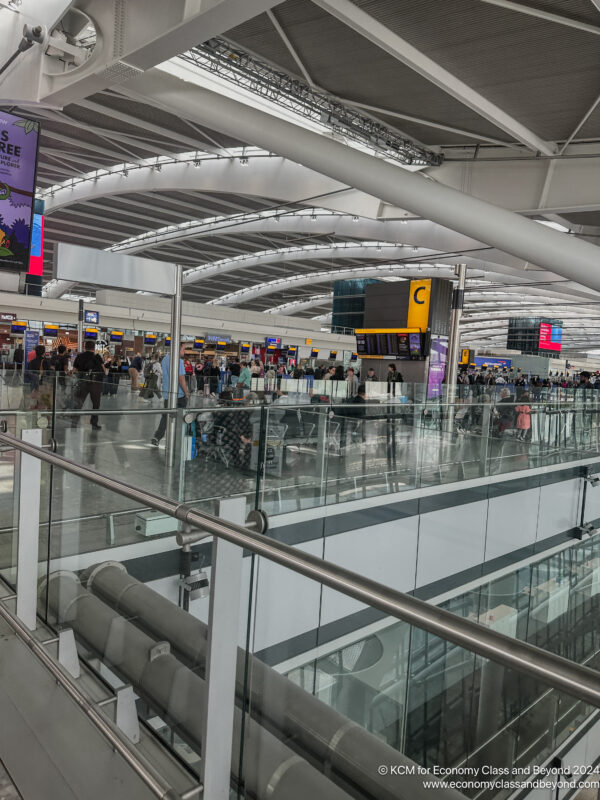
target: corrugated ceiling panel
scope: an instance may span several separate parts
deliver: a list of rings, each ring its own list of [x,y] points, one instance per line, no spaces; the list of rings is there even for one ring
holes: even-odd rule
[[[352,0],[361,8],[444,67],[542,136],[551,139],[563,138],[569,134],[597,93],[600,82],[600,50],[598,36],[473,0],[387,0]]]

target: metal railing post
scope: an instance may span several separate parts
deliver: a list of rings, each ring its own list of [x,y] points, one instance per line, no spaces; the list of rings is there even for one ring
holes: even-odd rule
[[[207,647],[206,670],[207,686],[206,711],[203,728],[202,779],[205,797],[214,800],[229,800],[235,701],[237,655],[240,619],[241,584],[243,561],[243,548],[214,536],[212,547],[212,563],[210,579],[210,606]],[[219,508],[220,517],[240,525],[244,525],[246,504],[245,498],[221,500]]]
[[[17,561],[17,577],[16,584],[17,590],[16,613],[20,620],[31,630],[35,630],[37,625],[37,597],[39,546],[41,473],[41,460],[32,455],[20,452],[18,469],[19,501]],[[22,440],[39,448],[42,443],[42,429],[26,429],[21,432]]]

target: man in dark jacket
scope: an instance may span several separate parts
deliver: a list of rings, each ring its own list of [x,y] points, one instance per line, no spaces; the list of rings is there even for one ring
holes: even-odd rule
[[[101,356],[95,353],[95,342],[90,340],[85,342],[84,351],[78,354],[74,363],[73,371],[77,376],[77,382],[74,399],[74,405],[75,409],[81,409],[88,395],[91,399],[93,409],[99,409],[102,390],[102,383],[106,370]],[[98,415],[92,415],[90,420],[93,430],[100,430],[102,426],[98,425]],[[77,425],[77,420],[72,424]]]

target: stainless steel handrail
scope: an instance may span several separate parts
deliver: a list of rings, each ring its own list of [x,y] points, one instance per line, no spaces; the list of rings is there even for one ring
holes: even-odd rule
[[[152,508],[246,549],[392,616],[484,657],[537,679],[552,687],[600,708],[600,673],[530,644],[510,637],[409,595],[390,588],[356,573],[285,544],[265,537],[246,528],[193,509],[187,505],[141,490],[4,433],[0,433],[1,442],[114,492],[146,504]]]
[[[118,752],[155,796],[164,800],[173,800],[177,795],[169,785],[165,783],[158,772],[141,754],[129,747],[112,724],[57,664],[43,646],[20,620],[6,608],[3,602],[6,598],[0,597],[0,616],[14,632],[17,637],[26,645],[43,664],[76,704],[81,708],[114,750]]]

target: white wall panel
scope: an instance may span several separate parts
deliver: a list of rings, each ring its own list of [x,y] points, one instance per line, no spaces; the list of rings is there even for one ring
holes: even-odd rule
[[[424,586],[432,582],[437,581],[483,562],[486,530],[486,522],[488,501],[484,500],[469,504],[423,514],[420,521],[417,576],[417,586]]]
[[[581,478],[575,478],[567,481],[555,483],[541,487],[540,503],[537,540],[542,540],[563,532],[579,524],[579,516],[581,484]],[[515,508],[519,507],[516,501]]]
[[[397,590],[405,592],[413,590],[415,586],[418,525],[418,517],[414,516],[327,537],[325,541],[325,559]],[[329,588],[324,587],[323,594],[321,624],[325,624],[364,609],[365,605]]]
[[[600,518],[600,485],[593,487],[588,484],[587,488],[585,506],[585,521],[589,521]]]
[[[264,558],[260,558],[257,575],[255,630],[253,650],[258,651],[318,627],[321,596],[321,585],[274,563]],[[298,549],[320,557],[322,555],[323,543],[320,539],[298,545]]]
[[[485,553],[485,560],[488,561],[534,543],[536,539],[538,520],[537,520],[540,495],[540,488],[519,491],[518,495],[510,494],[492,498],[489,502],[487,525],[487,537]]]

